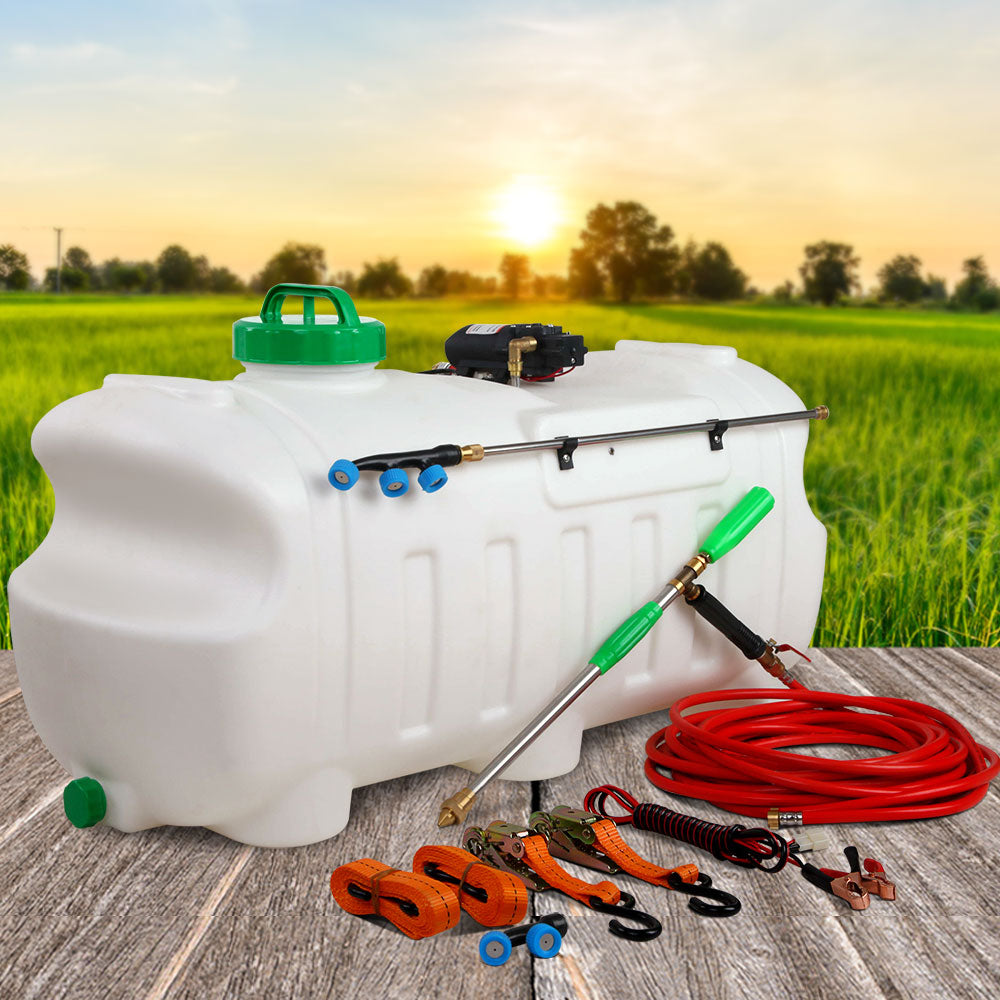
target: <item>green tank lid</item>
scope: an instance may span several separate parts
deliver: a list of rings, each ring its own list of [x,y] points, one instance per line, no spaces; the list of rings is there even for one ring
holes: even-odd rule
[[[265,296],[259,316],[239,319],[233,324],[233,357],[241,362],[252,363],[299,365],[330,365],[380,362],[386,358],[386,337],[384,324],[372,318],[359,316],[349,294],[337,287],[285,283],[272,287]],[[288,295],[303,297],[303,313],[282,319],[281,308]],[[316,297],[329,299],[336,307],[337,315],[316,315],[315,302]]]
[[[64,787],[63,797],[64,809],[67,817],[74,826],[80,828],[87,828],[95,825],[104,819],[107,809],[107,802],[104,790],[98,781],[90,777],[83,777],[70,782]]]

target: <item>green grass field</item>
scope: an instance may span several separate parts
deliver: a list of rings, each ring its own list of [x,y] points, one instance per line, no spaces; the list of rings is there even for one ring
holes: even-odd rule
[[[827,402],[834,415],[828,424],[814,427],[805,465],[810,501],[830,532],[824,597],[814,642],[818,645],[992,645],[1000,641],[1000,502],[1000,317],[872,310],[685,306],[600,306],[551,302],[510,304],[445,300],[359,303],[360,310],[387,322],[391,366],[417,370],[442,359],[445,336],[469,321],[550,321],[585,335],[591,348],[604,348],[623,338],[732,344],[746,359],[768,368],[793,387],[809,406]],[[225,379],[241,370],[229,357],[231,320],[258,311],[259,301],[248,298],[136,298],[4,296],[0,299],[0,574],[3,583],[44,537],[52,514],[52,493],[28,446],[36,420],[64,398],[98,386],[107,372],[134,372]],[[11,644],[5,591],[0,601],[0,647]]]

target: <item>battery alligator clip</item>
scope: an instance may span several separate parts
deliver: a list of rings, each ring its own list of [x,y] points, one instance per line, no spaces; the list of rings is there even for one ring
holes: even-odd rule
[[[849,904],[853,910],[862,910],[867,909],[870,903],[870,895],[850,873],[836,872],[831,870],[819,868],[810,864],[805,864],[800,868],[803,877],[813,884],[827,892],[842,899]]]
[[[877,895],[883,900],[896,901],[896,884],[888,879],[882,864],[873,858],[866,858],[860,884],[865,889],[872,894]]]
[[[858,849],[854,846],[847,846],[844,852],[850,871],[847,876],[859,885],[863,891],[888,901],[896,901],[896,887],[894,882],[889,881],[881,863],[871,858],[865,858],[863,869]],[[828,873],[838,875],[846,874],[823,869]]]

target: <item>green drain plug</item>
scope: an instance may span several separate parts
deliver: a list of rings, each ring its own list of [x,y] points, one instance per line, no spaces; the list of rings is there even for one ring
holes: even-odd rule
[[[95,825],[105,818],[107,807],[107,799],[103,788],[97,780],[90,777],[83,777],[69,782],[64,789],[63,796],[64,809],[67,817],[74,826],[80,828],[87,828]]]

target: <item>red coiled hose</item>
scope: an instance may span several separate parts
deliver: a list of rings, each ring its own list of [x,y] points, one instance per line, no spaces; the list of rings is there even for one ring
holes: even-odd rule
[[[670,710],[671,724],[652,735],[646,745],[645,775],[658,787],[675,795],[704,800],[733,813],[764,818],[770,809],[801,813],[803,824],[888,821],[937,817],[964,811],[981,802],[1000,767],[996,752],[977,743],[960,723],[940,710],[906,699],[848,695],[810,690],[793,681],[790,689],[733,689],[695,694],[677,701]],[[889,755],[848,760],[809,756],[780,749],[825,744],[848,744],[887,750]],[[714,703],[761,699],[767,702],[732,708],[711,708],[685,713]]]

